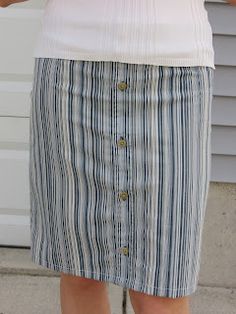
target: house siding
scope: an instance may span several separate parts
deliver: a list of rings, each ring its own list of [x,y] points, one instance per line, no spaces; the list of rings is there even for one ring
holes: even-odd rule
[[[41,17],[46,0],[36,0],[14,5],[0,11],[0,29],[1,47],[0,70],[0,191],[0,244],[7,245],[29,245],[29,183],[28,179],[29,127],[30,92],[31,88],[34,61],[32,56],[36,38],[39,30]],[[216,68],[214,78],[214,84],[212,114],[212,162],[211,181],[236,183],[236,52],[236,8],[221,1],[206,1],[205,5],[213,31],[213,42],[215,50],[215,62]]]
[[[236,183],[236,25],[235,21],[236,17],[236,7],[231,6],[224,1],[206,1],[205,4],[213,33],[213,42],[215,53],[215,64],[216,68],[214,78],[213,100],[212,109],[212,170],[211,181]]]

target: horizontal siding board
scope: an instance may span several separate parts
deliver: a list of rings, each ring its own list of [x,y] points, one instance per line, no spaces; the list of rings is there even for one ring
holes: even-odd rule
[[[35,34],[38,34],[40,24],[39,19],[35,19],[9,18],[4,18],[0,17],[0,29],[1,47],[0,70],[0,74],[31,74],[33,69],[33,65],[34,59],[32,55],[36,42],[36,38]],[[6,29],[7,31],[7,37],[6,34]]]
[[[30,217],[29,215],[25,216],[19,215],[1,215],[0,213],[0,243],[5,245],[12,246],[29,246],[31,245],[30,240]]]
[[[218,182],[236,183],[236,156],[226,155],[214,155],[213,153],[211,163],[212,163],[211,172],[211,181]]]
[[[215,70],[214,77],[214,87],[213,94],[219,96],[227,96],[236,97],[236,67],[228,66],[218,65]]]
[[[236,99],[235,97],[215,96],[213,97],[212,110],[212,124],[214,125],[235,126],[236,128]]]
[[[29,171],[28,166],[29,158],[29,154],[28,150],[23,151],[9,150],[0,150],[0,171],[1,175],[0,186],[0,215],[1,213],[1,209],[5,209],[8,208],[10,214],[11,210],[18,211],[20,215],[22,210],[29,209],[29,177],[28,179]]]
[[[29,143],[29,118],[4,117],[0,117],[0,142],[22,143]]]
[[[30,93],[32,86],[32,82],[1,82],[0,80],[0,116],[3,117],[8,117],[6,116],[13,117],[24,117],[28,116],[29,118],[30,100]]]
[[[215,52],[215,65],[219,65],[236,66],[236,54],[235,56],[236,50],[236,36],[226,35],[213,35],[213,44]],[[235,18],[236,20],[236,16],[235,14]]]
[[[236,35],[236,25],[235,21],[236,11],[236,7],[230,5],[226,3],[214,3],[206,2],[205,5],[208,14],[208,18],[212,28],[213,33],[216,34],[221,34]]]
[[[234,155],[236,159],[236,129],[235,127],[223,126],[213,126],[212,129],[212,139],[211,137],[212,145],[212,153],[217,154]]]
[[[0,150],[0,171],[1,175],[0,186],[0,244],[9,245],[28,245],[29,241],[29,212],[30,208],[29,193],[29,171],[28,167],[29,161],[29,154],[27,150],[23,151],[7,150]]]
[[[208,16],[213,32],[213,42],[215,53],[215,62],[216,68],[215,72],[212,111],[212,152],[211,161],[212,165],[211,172],[211,181],[236,183],[236,86],[236,38],[236,7],[231,6],[225,1],[213,1],[205,2],[205,6],[208,12]]]

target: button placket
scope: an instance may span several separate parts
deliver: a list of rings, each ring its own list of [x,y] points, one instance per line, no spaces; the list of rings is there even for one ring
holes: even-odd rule
[[[121,246],[119,248],[119,253],[123,255],[123,256],[127,256],[129,251],[127,234],[128,230],[128,222],[127,218],[128,212],[128,207],[129,197],[130,191],[128,190],[127,173],[128,160],[126,160],[127,150],[129,145],[128,143],[128,139],[123,129],[118,130],[116,145],[117,159],[117,165],[119,173],[118,175],[119,179],[119,188],[117,192],[117,197],[119,206],[121,221],[121,225],[123,229],[121,233],[121,237],[120,242]],[[120,80],[117,84],[118,94],[121,98],[119,103],[124,106],[124,99],[123,94],[128,88],[128,84],[124,80]],[[118,120],[116,125],[123,127],[123,117],[120,118],[118,114],[117,119],[121,119],[120,124]],[[117,112],[123,112],[123,108],[122,106],[122,110]]]
[[[117,144],[117,161],[118,177],[119,181],[117,192],[117,198],[121,221],[121,228],[124,228],[122,229],[120,243],[121,241],[121,247],[119,248],[119,252],[125,256],[128,255],[128,245],[127,240],[128,242],[127,234],[128,228],[127,224],[128,222],[127,218],[128,212],[128,205],[130,193],[129,189],[127,187],[127,172],[128,170],[126,166],[127,162],[126,157],[125,159],[126,149],[126,145],[121,145]]]

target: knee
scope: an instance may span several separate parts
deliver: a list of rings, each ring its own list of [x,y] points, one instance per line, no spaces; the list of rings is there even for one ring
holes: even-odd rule
[[[152,314],[156,313],[161,314],[190,314],[189,309],[189,298],[188,296],[176,298],[163,297],[150,295],[129,289],[129,295],[131,303],[136,314]]]
[[[105,283],[103,283],[97,280],[92,279],[74,275],[64,273],[60,273],[61,277],[60,276],[61,282],[62,284],[71,288],[79,288],[84,289],[91,288],[95,288],[98,286],[105,286]]]

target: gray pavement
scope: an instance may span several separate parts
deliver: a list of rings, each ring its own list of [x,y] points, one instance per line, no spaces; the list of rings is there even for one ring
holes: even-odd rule
[[[8,248],[0,247],[0,314],[60,314],[59,287],[59,277],[57,273],[46,269],[40,266],[35,265],[30,259],[29,249],[13,248]],[[191,308],[192,314],[236,314],[236,289],[232,288],[203,286],[199,285],[198,289],[191,297]],[[122,314],[123,289],[117,285],[109,284],[109,295],[112,308],[112,314]],[[129,297],[127,294],[127,310],[126,314],[134,314],[131,306]]]

